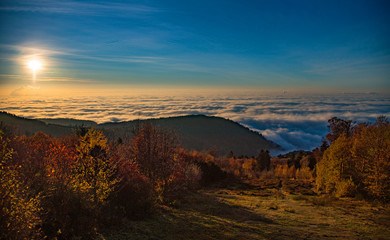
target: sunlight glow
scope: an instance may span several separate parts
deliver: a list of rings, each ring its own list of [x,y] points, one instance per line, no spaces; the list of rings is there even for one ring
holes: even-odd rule
[[[41,69],[41,62],[38,60],[32,60],[28,62],[28,66],[32,71],[36,71]]]
[[[37,60],[38,59],[33,59],[28,62],[28,69],[29,67],[32,71],[33,75],[33,80],[34,84],[36,80],[36,75],[37,71],[41,69],[42,68],[42,64],[41,61]]]

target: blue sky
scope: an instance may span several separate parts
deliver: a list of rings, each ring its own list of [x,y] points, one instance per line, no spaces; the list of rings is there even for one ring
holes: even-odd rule
[[[34,1],[2,0],[0,6],[0,86],[31,83],[31,74],[26,67],[26,61],[37,57],[44,65],[38,73],[37,84],[68,85],[122,86],[127,85],[243,88],[276,89],[343,90],[388,91],[390,86],[390,3],[386,1],[106,1]]]

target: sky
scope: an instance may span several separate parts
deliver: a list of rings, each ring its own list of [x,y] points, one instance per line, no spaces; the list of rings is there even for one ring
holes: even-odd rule
[[[43,0],[26,1],[20,0],[1,0],[0,5],[0,95],[21,94],[20,88],[26,94],[41,92],[61,94],[64,89],[87,92],[141,88],[164,88],[239,89],[324,91],[390,92],[390,1],[191,1],[168,0],[164,1],[89,1]],[[31,61],[39,61],[40,68],[34,70],[29,68]]]
[[[390,2],[377,0],[333,1],[306,0],[294,1],[195,1],[189,0],[97,1],[37,0],[0,0],[0,110],[28,118],[73,118],[105,122],[196,114],[219,116],[236,121],[283,146],[286,151],[301,149],[310,150],[320,145],[327,132],[327,119],[335,116],[360,122],[374,122],[378,115],[390,116]]]

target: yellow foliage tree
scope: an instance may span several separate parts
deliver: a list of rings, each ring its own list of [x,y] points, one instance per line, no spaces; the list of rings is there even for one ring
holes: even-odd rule
[[[74,167],[75,177],[75,183],[74,187],[83,193],[84,193],[88,200],[94,204],[103,204],[113,190],[117,181],[113,177],[116,170],[115,165],[108,161],[107,152],[108,151],[107,140],[102,131],[91,128],[84,136],[80,136],[79,143],[77,150],[79,155]]]
[[[379,117],[376,123],[372,125],[362,124],[356,127],[352,134],[347,135],[346,133],[342,134],[332,142],[331,146],[325,151],[322,160],[316,165],[317,175],[316,181],[318,190],[324,190],[329,193],[333,192],[340,196],[346,196],[351,195],[357,190],[362,190],[372,197],[386,200],[390,199],[390,125],[385,117]]]
[[[390,123],[385,119],[378,119],[378,121],[375,125],[369,126],[361,125],[358,129],[354,137],[353,142],[352,152],[356,168],[355,181],[362,182],[365,191],[370,195],[377,198],[385,199],[390,198]]]
[[[0,239],[36,239],[40,238],[40,225],[41,221],[40,216],[40,196],[31,194],[26,186],[19,180],[20,176],[15,166],[10,166],[6,163],[12,159],[13,150],[8,145],[9,141],[3,135],[2,131],[0,129],[0,230]]]
[[[317,164],[317,177],[316,181],[317,185],[317,190],[324,190],[328,193],[333,192],[336,188],[336,184],[340,182],[340,181],[349,177],[347,173],[352,159],[352,155],[350,150],[352,146],[351,142],[349,140],[345,134],[340,135],[324,153],[322,160]]]

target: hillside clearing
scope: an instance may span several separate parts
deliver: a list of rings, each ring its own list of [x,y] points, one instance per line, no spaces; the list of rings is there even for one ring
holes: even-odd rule
[[[211,188],[188,194],[179,201],[174,202],[170,207],[163,207],[159,209],[160,213],[151,218],[139,221],[130,221],[120,228],[111,230],[102,235],[101,239],[113,240],[118,239],[390,239],[390,209],[388,205],[384,206],[348,198],[336,199],[328,197],[304,195],[300,193],[289,193],[285,191],[292,182],[283,182],[283,189],[277,189],[277,182],[258,183],[238,184],[230,187],[218,188]]]

